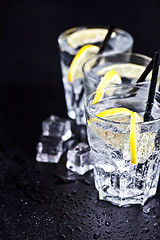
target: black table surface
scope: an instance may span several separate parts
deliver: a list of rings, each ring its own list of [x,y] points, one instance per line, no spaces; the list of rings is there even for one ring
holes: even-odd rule
[[[63,85],[62,85],[57,42],[57,38],[60,33],[69,28],[82,25],[106,25],[113,24],[131,33],[134,38],[134,51],[152,57],[154,52],[160,48],[159,20],[160,4],[159,0],[148,1],[144,0],[131,2],[131,1],[74,1],[49,0],[9,1],[2,1],[0,3],[0,239],[7,240],[15,240],[82,239],[110,239],[114,240],[121,239],[131,240],[138,239],[160,239],[160,186],[158,186],[157,194],[143,206],[136,205],[125,208],[116,207],[110,203],[98,200],[98,195],[92,180],[92,174],[78,179],[71,178],[68,182],[58,178],[56,174],[64,171],[62,163],[57,165],[53,164],[36,162],[36,146],[41,134],[41,122],[52,114],[67,118]]]

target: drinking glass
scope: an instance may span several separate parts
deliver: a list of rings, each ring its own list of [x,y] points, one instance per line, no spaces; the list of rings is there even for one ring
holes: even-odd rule
[[[103,41],[108,30],[108,27],[96,26],[80,26],[82,27],[77,27],[67,30],[61,34],[58,38],[58,42],[60,53],[60,61],[62,74],[62,78],[64,87],[66,103],[68,115],[71,119],[75,119],[78,125],[85,124],[84,111],[84,97],[83,78],[77,79],[73,82],[68,82],[68,74],[69,68],[73,59],[81,47],[87,44],[93,44],[99,46]],[[133,39],[131,35],[125,31],[117,28],[116,27],[113,33],[112,32],[111,38],[108,43],[104,51],[109,54],[114,53],[118,53],[131,52],[133,45]],[[98,29],[98,34],[97,32]]]
[[[151,58],[147,56],[141,54],[135,53],[122,53],[111,54],[109,55],[105,53],[98,55],[94,56],[87,60],[83,66],[84,81],[84,85],[86,96],[87,96],[95,91],[96,91],[98,85],[101,79],[109,70],[113,69],[117,73],[118,73],[122,80],[122,84],[136,84],[136,82],[151,60]],[[146,80],[146,82],[151,79],[151,74],[149,74],[145,80]]]
[[[95,186],[98,191],[100,200],[110,201],[112,204],[120,206],[134,204],[139,204],[144,205],[147,199],[155,195],[159,178],[160,164],[160,93],[156,91],[156,95],[152,110],[152,120],[145,122],[143,120],[146,104],[148,92],[148,89],[137,85],[137,91],[132,94],[125,94],[131,92],[134,86],[123,85],[112,89],[113,95],[109,96],[107,95],[108,89],[104,89],[102,100],[95,104],[92,104],[94,98],[97,93],[95,92],[88,96],[85,102],[85,110],[87,122],[87,129],[88,139],[91,150],[91,157],[93,161]],[[136,137],[134,138],[137,144],[137,164],[131,164],[131,143],[130,136],[131,132],[130,115],[121,114],[120,116],[113,115],[107,118],[106,116],[101,117],[96,115],[108,109],[114,109],[116,108],[126,108],[137,113],[138,118],[142,120],[135,124]]]

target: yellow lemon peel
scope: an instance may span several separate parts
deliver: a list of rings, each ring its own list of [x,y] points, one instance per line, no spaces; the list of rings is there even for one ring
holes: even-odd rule
[[[136,164],[138,163],[137,158],[137,148],[136,131],[136,123],[139,122],[143,122],[143,120],[139,114],[130,110],[126,108],[111,108],[113,109],[108,109],[104,111],[97,114],[96,116],[102,118],[106,119],[105,118],[110,116],[129,115],[131,116],[130,125],[130,148],[131,160],[131,164]],[[95,121],[95,119],[91,119],[86,122],[89,124],[91,124],[92,121]],[[114,120],[116,120],[115,118]]]
[[[74,32],[67,37],[67,42],[71,47],[76,48],[85,44],[91,43],[93,44],[97,42],[101,42],[103,41],[105,37],[108,32],[108,29],[102,28],[91,28],[87,29],[79,29],[79,30]],[[116,33],[114,31],[111,36],[111,38],[115,37],[116,35]]]
[[[126,77],[131,78],[138,79],[140,76],[144,71],[146,67],[144,66],[131,63],[121,63],[117,64],[113,64],[103,68],[97,71],[97,75],[103,75],[105,74],[112,69],[116,71],[117,73],[118,74],[122,77]],[[146,79],[149,80],[151,79],[152,73],[149,73]]]
[[[121,77],[113,70],[111,70],[105,74],[101,79],[97,87],[95,96],[93,100],[92,104],[94,104],[98,102],[102,99],[104,93],[104,89],[108,87],[108,89],[105,90],[105,93],[109,96],[111,96],[113,93],[115,88],[114,87],[109,89],[109,86],[110,87],[115,85],[116,84],[121,84],[122,82]]]
[[[99,49],[100,48],[94,45],[88,44],[84,46],[78,51],[78,52],[73,59],[69,68],[68,77],[68,81],[71,83],[73,83],[76,79],[83,78],[82,67],[85,61],[93,55],[97,53]]]

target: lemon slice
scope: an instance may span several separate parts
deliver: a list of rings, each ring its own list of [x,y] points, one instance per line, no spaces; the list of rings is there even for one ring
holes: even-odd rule
[[[121,84],[122,82],[121,77],[113,70],[111,70],[105,74],[104,77],[102,77],[100,81],[96,90],[96,93],[94,98],[92,104],[94,104],[98,102],[102,99],[104,91],[104,88],[113,86],[115,84]],[[114,88],[111,88],[105,91],[105,93],[109,96],[111,96],[113,94],[114,90]]]
[[[83,65],[85,61],[93,55],[97,53],[99,49],[100,48],[94,45],[85,45],[80,49],[72,61],[69,69],[68,76],[68,81],[72,83],[77,79],[83,77],[82,68]]]
[[[129,63],[125,63],[121,64],[116,64],[110,65],[101,69],[98,72],[97,70],[97,75],[102,75],[106,74],[106,72],[110,71],[112,69],[116,71],[121,77],[125,77],[138,79],[145,69],[146,67],[140,65]],[[151,78],[151,73],[149,73],[147,77],[147,80],[150,80]]]
[[[136,123],[138,122],[142,122],[143,120],[138,113],[132,111],[126,108],[112,108],[114,109],[109,109],[99,113],[100,114],[97,114],[98,117],[105,118],[112,117],[112,121],[114,116],[114,120],[119,122],[119,116],[122,116],[124,120],[124,116],[129,115],[130,115],[131,119],[130,120],[130,144],[131,162],[133,164],[137,164],[137,149],[136,132]]]
[[[89,43],[94,43],[103,41],[107,33],[108,33],[108,29],[96,28],[91,28],[89,29],[82,29],[75,32],[68,36],[67,41],[67,42],[71,47],[76,48],[79,46],[82,46]],[[116,34],[114,31],[111,36],[112,38],[116,36]]]

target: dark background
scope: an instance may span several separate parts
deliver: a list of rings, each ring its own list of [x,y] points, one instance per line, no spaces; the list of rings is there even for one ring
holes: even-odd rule
[[[50,0],[42,1],[0,1],[0,209],[0,239],[6,240],[15,239],[27,240],[68,239],[127,239],[159,239],[160,209],[159,190],[155,197],[147,203],[146,207],[134,206],[127,208],[119,208],[97,200],[97,193],[93,185],[87,185],[82,180],[67,184],[57,184],[57,179],[54,174],[59,168],[53,164],[45,164],[37,163],[35,159],[36,153],[36,145],[39,140],[41,132],[41,122],[52,114],[63,117],[67,117],[59,60],[57,40],[59,34],[69,28],[82,25],[108,25],[113,24],[129,32],[134,38],[134,51],[152,57],[154,52],[160,48],[160,35],[159,31],[160,21],[159,15],[160,11],[160,0],[110,1],[72,1]]]
[[[128,31],[134,38],[134,52],[142,53],[152,57],[154,52],[159,49],[160,44],[159,23],[159,18],[160,4],[159,0],[148,1],[144,0],[131,2],[131,1],[100,1],[63,1],[59,0],[49,1],[16,1],[2,1],[0,11],[1,20],[0,23],[1,30],[0,39],[0,79],[1,89],[0,100],[1,108],[5,116],[5,125],[8,120],[7,127],[12,138],[21,129],[28,137],[32,135],[32,140],[37,137],[41,121],[53,113],[62,116],[66,116],[66,112],[63,88],[61,80],[61,75],[59,63],[59,58],[57,42],[58,35],[65,30],[71,27],[83,25],[105,25],[114,24],[118,27]],[[35,128],[30,134],[30,126],[34,124]],[[27,119],[26,123],[24,127],[24,119]],[[14,120],[14,130],[12,125]]]

